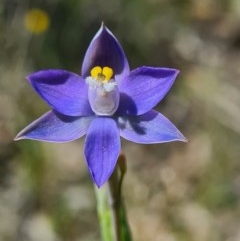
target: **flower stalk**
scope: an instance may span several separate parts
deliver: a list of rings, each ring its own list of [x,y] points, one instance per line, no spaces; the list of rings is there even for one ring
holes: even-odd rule
[[[118,161],[115,169],[108,182],[102,188],[98,189],[96,187],[97,206],[101,232],[102,238],[103,241],[107,241],[111,240],[116,241],[131,241],[131,235],[128,223],[127,218],[126,212],[122,196],[122,184],[124,176],[126,172],[126,159],[125,155],[121,153],[118,158]]]

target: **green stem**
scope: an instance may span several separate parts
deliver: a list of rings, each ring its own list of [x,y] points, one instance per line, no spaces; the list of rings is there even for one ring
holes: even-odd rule
[[[98,214],[100,222],[100,227],[103,241],[131,241],[130,229],[127,221],[127,217],[121,193],[122,185],[123,178],[126,171],[126,165],[125,156],[121,153],[118,159],[118,163],[114,171],[107,184],[106,184],[100,189],[95,188],[98,206]]]
[[[108,183],[109,187],[109,203],[111,207],[112,211],[113,230],[115,231],[114,234],[114,240],[117,241],[122,241],[121,234],[121,222],[120,215],[121,201],[121,197],[119,196],[118,187],[119,183],[118,182],[118,171],[116,168],[115,170],[110,178]]]

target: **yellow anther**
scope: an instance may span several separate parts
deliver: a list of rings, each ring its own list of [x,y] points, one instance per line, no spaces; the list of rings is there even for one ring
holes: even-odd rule
[[[93,78],[99,81],[105,81],[109,82],[113,75],[113,70],[109,67],[106,66],[102,68],[99,66],[94,66],[96,67],[92,68],[90,73],[92,78]]]
[[[90,72],[91,76],[92,77],[97,80],[99,77],[99,76],[102,72],[102,68],[100,66],[96,66],[90,70],[92,71]]]
[[[106,66],[106,67],[103,68],[102,73],[105,77],[105,80],[108,81],[112,78],[113,74],[113,72],[112,68]]]

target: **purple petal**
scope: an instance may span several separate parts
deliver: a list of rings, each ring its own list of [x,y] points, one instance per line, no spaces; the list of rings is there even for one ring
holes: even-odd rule
[[[51,142],[67,142],[72,141],[81,137],[86,134],[88,128],[91,122],[94,117],[73,117],[65,116],[53,111],[49,111],[26,127],[18,134],[14,140],[29,139]]]
[[[182,141],[186,142],[187,140],[179,130],[164,116],[156,111],[152,110],[142,115],[131,117],[123,118],[119,118],[120,136],[128,140],[133,142],[146,144],[157,143],[169,142],[174,141]]]
[[[40,96],[55,110],[65,115],[74,116],[82,116],[93,115],[91,108],[88,101],[88,87],[84,79],[77,75],[73,73],[67,71],[61,70],[55,70],[44,70],[36,72],[32,74],[27,78],[33,87]]]
[[[120,44],[113,34],[109,30],[103,23],[101,27],[94,37],[89,46],[85,55],[82,66],[82,76],[85,78],[90,75],[90,71],[93,67],[98,66],[104,67],[105,66],[111,67],[114,71],[115,77],[116,75],[116,80],[120,80],[129,73],[129,65],[123,50]]]
[[[171,87],[179,71],[175,69],[164,68],[144,67],[140,67],[130,72],[129,76],[119,83],[118,87],[121,94],[119,109],[118,111],[119,115],[139,115],[145,113],[150,110],[158,104],[163,98],[167,93]]]
[[[95,183],[99,187],[101,186],[108,180],[114,169],[120,152],[120,141],[119,130],[116,123],[113,119],[106,117],[96,117],[92,122],[90,126],[86,137],[85,144],[85,155],[89,170]]]

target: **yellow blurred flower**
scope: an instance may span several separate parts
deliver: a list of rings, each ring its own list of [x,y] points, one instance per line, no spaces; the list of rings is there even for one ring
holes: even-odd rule
[[[30,33],[35,34],[40,34],[46,31],[49,27],[50,23],[50,19],[48,14],[43,10],[37,8],[33,8],[33,9],[28,10],[26,14],[25,13],[24,23],[25,27]]]

